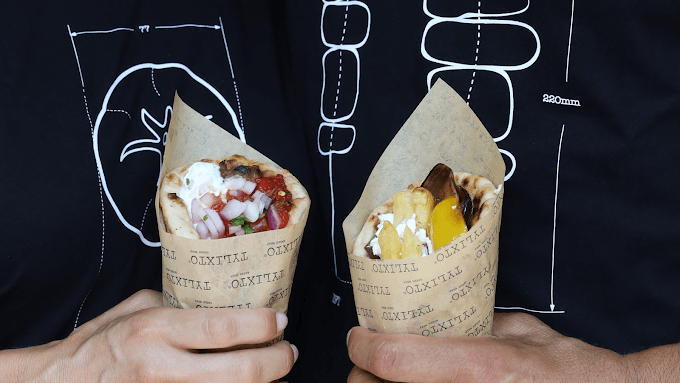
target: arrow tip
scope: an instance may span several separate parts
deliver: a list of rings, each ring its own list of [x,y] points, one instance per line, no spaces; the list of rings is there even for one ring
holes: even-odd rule
[[[551,311],[554,311],[555,305],[554,304],[550,304],[550,307]]]

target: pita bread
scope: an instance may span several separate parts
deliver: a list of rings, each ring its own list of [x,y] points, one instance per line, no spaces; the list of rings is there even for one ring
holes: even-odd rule
[[[162,181],[159,190],[159,212],[163,229],[168,233],[192,239],[200,239],[199,235],[194,228],[188,209],[184,202],[179,196],[183,184],[182,182],[191,165],[187,165],[173,170],[166,175]],[[299,222],[311,202],[305,189],[298,180],[287,170],[264,163],[248,159],[240,155],[234,155],[216,160],[206,159],[200,161],[218,165],[223,161],[235,161],[240,165],[249,166],[258,165],[264,176],[270,177],[282,173],[287,189],[291,192],[293,206],[290,212],[290,217],[286,227],[291,227]]]
[[[474,213],[471,221],[472,227],[481,219],[490,213],[497,194],[495,185],[487,179],[481,176],[464,172],[454,173],[454,178],[457,184],[461,185],[468,193],[473,201]],[[354,244],[353,253],[355,256],[371,258],[365,247],[373,238],[377,230],[379,222],[379,215],[392,212],[393,202],[391,198],[376,208],[369,216],[358,236]],[[408,186],[406,190],[411,191],[422,184],[424,180],[421,180]]]

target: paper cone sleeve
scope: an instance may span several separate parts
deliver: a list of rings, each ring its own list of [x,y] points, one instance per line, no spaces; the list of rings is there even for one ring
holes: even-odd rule
[[[165,305],[183,308],[207,307],[212,308],[225,307],[242,308],[270,307],[286,313],[301,240],[308,215],[309,203],[298,223],[281,229],[215,240],[189,239],[165,232],[160,214],[157,213],[162,255],[163,295]],[[160,180],[173,169],[192,164],[202,159],[218,159],[236,154],[265,163],[276,168],[282,168],[266,157],[189,107],[176,94],[168,133]],[[156,200],[156,211],[159,212],[158,190]]]
[[[343,223],[358,320],[361,326],[380,332],[421,334],[425,336],[488,335],[492,327],[498,260],[498,246],[501,217],[505,163],[492,137],[463,99],[442,80],[438,80],[395,136],[378,161],[371,173],[359,201]],[[469,231],[433,253],[421,258],[394,260],[375,260],[351,254],[355,240],[372,211],[391,197],[394,193],[427,176],[430,170],[438,163],[446,164],[455,172],[466,172],[483,176],[498,186],[498,193],[490,213],[474,225]]]

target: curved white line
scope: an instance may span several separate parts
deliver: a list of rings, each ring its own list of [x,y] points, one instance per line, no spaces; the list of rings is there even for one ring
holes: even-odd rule
[[[367,29],[364,36],[363,40],[356,44],[332,44],[327,42],[322,28],[321,38],[324,45],[330,48],[341,47],[344,49],[357,49],[363,47],[367,41],[370,33],[371,17],[370,9],[368,7],[365,3],[358,1],[353,1],[338,0],[334,1],[324,1],[321,18],[323,21],[325,14],[327,6],[337,6],[346,7],[350,6],[357,5],[365,9],[367,14],[368,19],[367,24]]]
[[[102,103],[102,107],[98,115],[94,126],[93,135],[93,148],[97,167],[101,175],[101,180],[104,191],[115,212],[125,227],[137,234],[142,242],[146,245],[152,247],[159,247],[161,242],[152,242],[146,239],[141,231],[126,220],[120,211],[111,194],[108,188],[99,152],[98,133],[101,122],[107,110],[108,103],[115,88],[122,80],[130,74],[136,71],[146,69],[163,69],[172,68],[184,70],[188,74],[197,82],[205,87],[213,93],[220,101],[227,110],[231,116],[234,127],[239,134],[239,138],[245,143],[245,136],[237,121],[235,113],[224,97],[212,86],[193,72],[183,64],[175,63],[157,64],[146,63],[136,65],[126,70],[117,77],[107,92]]]
[[[540,39],[535,29],[526,23],[510,20],[465,19],[461,18],[437,18],[429,21],[426,26],[421,41],[421,53],[426,60],[443,65],[455,67],[458,69],[492,70],[488,68],[499,69],[509,71],[515,71],[525,69],[532,65],[537,59],[540,53],[541,47]],[[426,39],[429,30],[433,27],[443,22],[455,22],[467,24],[480,24],[503,25],[508,25],[517,26],[526,29],[532,33],[537,44],[534,54],[529,60],[522,64],[518,65],[493,65],[463,64],[434,58],[428,53],[425,47]]]
[[[476,16],[479,15],[486,17],[486,16],[493,17],[501,17],[512,16],[520,14],[524,12],[529,8],[530,4],[530,0],[527,0],[527,5],[523,9],[513,12],[507,13],[491,14],[487,14],[473,13],[467,12],[458,17],[462,18],[469,17],[472,15]],[[435,15],[429,11],[427,4],[427,0],[423,0],[423,12],[428,16],[432,18],[440,18],[440,16]]]
[[[509,172],[504,177],[504,181],[508,181],[513,175],[515,171],[516,167],[516,160],[513,154],[508,151],[503,149],[499,149],[499,153],[506,155],[511,161],[512,162],[512,166]]]

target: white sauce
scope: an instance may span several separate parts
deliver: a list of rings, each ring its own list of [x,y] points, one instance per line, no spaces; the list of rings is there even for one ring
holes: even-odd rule
[[[394,225],[401,240],[403,240],[403,234],[407,226],[420,241],[423,246],[422,248],[423,252],[423,257],[433,252],[433,245],[427,234],[425,229],[420,229],[416,231],[416,223],[415,214],[410,218],[406,219],[395,225],[394,222],[394,213],[386,213],[378,216],[380,222],[377,227],[377,230],[373,239],[369,242],[369,246],[371,246],[373,254],[380,256],[381,252],[380,246],[378,240],[379,234],[383,227],[383,222],[388,221]]]

